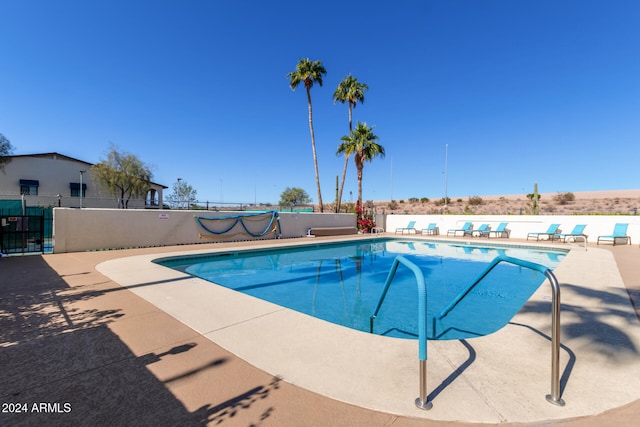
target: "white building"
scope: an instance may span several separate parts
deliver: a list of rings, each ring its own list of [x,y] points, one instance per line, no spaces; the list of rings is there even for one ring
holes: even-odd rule
[[[118,199],[110,195],[93,182],[90,171],[93,164],[56,153],[43,153],[39,154],[6,156],[9,160],[0,171],[0,200],[21,200],[23,196],[28,206],[57,207],[118,208]],[[162,191],[168,187],[152,182],[145,198],[131,198],[128,203],[128,208],[137,208],[158,209],[163,206]]]

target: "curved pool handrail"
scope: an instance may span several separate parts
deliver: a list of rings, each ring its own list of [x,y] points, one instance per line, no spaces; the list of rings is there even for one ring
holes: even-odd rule
[[[436,316],[435,315],[434,320],[440,320],[446,316],[469,292],[501,262],[506,262],[527,268],[538,271],[544,274],[548,269],[548,267],[528,261],[506,256],[507,255],[498,255],[475,280],[470,285],[457,295],[455,299],[444,309]]]
[[[433,319],[434,334],[435,334],[436,320],[440,320],[453,310],[458,303],[492,270],[501,262],[506,262],[543,273],[549,279],[552,289],[552,347],[551,374],[551,394],[545,396],[550,403],[563,407],[565,403],[560,396],[559,360],[560,340],[560,289],[559,284],[555,276],[549,268],[540,264],[503,255],[498,255],[471,285],[458,294],[454,300]]]
[[[556,277],[548,267],[528,261],[502,255],[498,255],[474,282],[457,296],[434,320],[434,332],[436,318],[441,319],[447,315],[487,274],[501,262],[506,262],[541,272],[549,279],[552,289],[552,347],[551,374],[551,393],[545,396],[547,401],[558,406],[564,406],[565,402],[560,396],[559,352],[560,348],[560,288]],[[415,401],[417,408],[428,409],[432,408],[432,403],[427,401],[427,321],[427,291],[423,273],[418,266],[401,256],[397,256],[394,260],[384,285],[383,290],[373,313],[370,318],[370,332],[373,333],[374,322],[384,300],[399,265],[402,264],[411,269],[416,277],[418,286],[419,322],[419,357],[420,379],[420,395]]]
[[[399,265],[402,264],[411,270],[414,274],[416,278],[418,290],[418,303],[419,307],[418,330],[419,354],[420,384],[420,396],[416,398],[415,403],[418,408],[427,410],[432,408],[432,403],[427,401],[427,301],[427,291],[423,273],[419,267],[402,256],[396,256],[393,262],[383,288],[382,292],[375,309],[370,317],[370,332],[373,333],[374,322],[376,318],[397,270]]]

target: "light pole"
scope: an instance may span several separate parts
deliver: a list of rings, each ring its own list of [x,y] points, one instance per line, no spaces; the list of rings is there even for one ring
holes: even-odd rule
[[[177,189],[177,194],[176,194],[178,201],[178,208],[181,209],[182,209],[182,203],[183,199],[181,183],[182,178],[178,177],[177,179],[178,185],[176,191]]]
[[[448,171],[448,144],[445,144],[445,186],[444,190],[445,194],[444,204],[445,210],[446,212],[447,206],[447,201],[448,203],[447,196],[447,191]]]
[[[80,170],[80,186],[79,190],[80,204],[80,209],[82,209],[83,190],[83,174],[87,171],[85,170]]]
[[[393,200],[393,159],[391,156],[390,167],[390,200]]]

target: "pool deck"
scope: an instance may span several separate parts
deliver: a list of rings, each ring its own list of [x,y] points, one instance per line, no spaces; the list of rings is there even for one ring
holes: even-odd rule
[[[562,289],[562,315],[561,386],[564,408],[549,404],[543,397],[550,392],[550,335],[549,286],[544,283],[508,326],[490,336],[462,341],[429,342],[428,391],[434,409],[421,411],[412,404],[418,393],[417,341],[379,337],[343,328],[201,281],[151,263],[152,259],[171,254],[206,252],[223,249],[336,240],[328,238],[201,245],[2,258],[0,262],[0,394],[0,405],[20,403],[27,413],[0,413],[0,425],[126,425],[319,426],[332,425],[373,426],[413,426],[499,424],[585,426],[635,426],[640,415],[640,321],[640,250],[637,245],[589,245],[588,251],[576,247],[555,270]],[[532,244],[515,238],[491,243]]]

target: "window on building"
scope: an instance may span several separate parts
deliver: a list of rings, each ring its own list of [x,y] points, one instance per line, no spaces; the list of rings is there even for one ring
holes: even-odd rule
[[[39,180],[34,180],[20,179],[20,194],[25,195],[38,195]]]
[[[70,196],[73,197],[86,197],[86,184],[82,183],[82,196],[80,193],[80,184],[78,183],[72,183],[74,182],[70,183]]]

